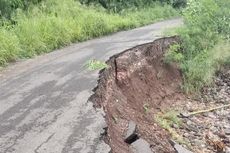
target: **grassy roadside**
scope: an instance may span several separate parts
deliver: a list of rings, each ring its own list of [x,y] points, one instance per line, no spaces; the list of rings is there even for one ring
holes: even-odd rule
[[[180,45],[175,45],[171,47],[169,51],[166,55],[166,62],[171,61],[179,63],[183,72],[184,80],[184,84],[183,89],[188,93],[195,92],[199,92],[202,87],[211,84],[215,75],[215,72],[222,66],[230,63],[230,10],[229,12],[230,4],[230,0],[220,0],[222,1],[214,0],[188,0],[188,6],[183,10],[183,15],[185,26],[175,31],[180,35],[182,42]]]
[[[129,29],[140,26],[160,20],[169,18],[178,15],[178,12],[169,5],[163,5],[156,3],[146,8],[134,10],[125,10],[121,13],[118,14],[114,13],[109,13],[101,8],[95,7],[87,7],[80,4],[80,3],[73,0],[46,0],[48,1],[43,1],[38,5],[34,5],[30,7],[25,11],[18,9],[11,19],[17,24],[12,24],[7,20],[2,20],[0,28],[0,66],[3,66],[20,58],[29,58],[41,54],[49,52],[55,49],[69,44],[73,42],[78,42],[82,41],[121,30]]]

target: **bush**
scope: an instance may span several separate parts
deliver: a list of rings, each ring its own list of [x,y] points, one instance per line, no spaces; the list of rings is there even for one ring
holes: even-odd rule
[[[42,1],[40,0],[0,0],[0,17],[3,17],[10,18],[11,15],[14,10],[18,8],[25,9],[27,9],[28,8],[30,4],[36,4]]]
[[[184,87],[185,91],[199,91],[199,89],[205,85],[210,85],[213,81],[214,76],[216,71],[221,68],[222,65],[227,64],[230,58],[230,47],[229,43],[225,42],[221,42],[213,48],[206,52],[204,52],[198,55],[194,58],[186,62],[187,65],[183,65],[188,69],[184,71],[185,81]]]
[[[187,2],[187,0],[158,0],[158,1],[169,4],[173,6],[175,8],[185,7]]]
[[[183,42],[181,47],[183,50],[175,52],[174,53],[183,55],[183,60],[180,62],[182,70],[184,73],[184,78],[185,88],[187,92],[193,92],[199,91],[200,88],[205,85],[209,85],[212,81],[214,75],[220,64],[228,60],[230,52],[227,44],[230,34],[230,14],[229,9],[230,5],[230,1],[228,0],[189,0],[187,8],[183,12],[183,14],[185,25],[184,27],[179,29],[178,32]],[[220,44],[225,47],[221,48],[219,44],[220,42],[224,42]],[[178,55],[172,55],[175,57]]]
[[[100,5],[106,9],[110,11],[116,12],[120,12],[125,9],[132,8],[138,8],[149,7],[151,5],[157,3],[155,2],[159,2],[163,4],[168,4],[176,8],[184,7],[185,6],[187,1],[185,0],[80,0],[81,3],[89,5],[89,4],[93,4]]]

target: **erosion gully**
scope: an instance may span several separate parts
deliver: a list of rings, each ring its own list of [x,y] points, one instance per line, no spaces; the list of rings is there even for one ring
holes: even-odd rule
[[[89,99],[94,103],[95,107],[103,108],[105,112],[105,116],[107,123],[106,133],[104,133],[104,140],[110,145],[112,153],[169,153],[174,152],[185,153],[228,152],[230,129],[230,116],[228,107],[209,112],[201,113],[187,117],[183,117],[178,113],[175,120],[178,120],[179,125],[174,122],[172,116],[162,118],[163,124],[165,120],[168,127],[159,123],[156,118],[163,114],[171,111],[180,112],[192,112],[197,110],[211,108],[224,105],[220,100],[225,103],[229,102],[230,71],[221,71],[216,79],[216,85],[204,88],[200,96],[192,95],[184,95],[182,88],[182,74],[178,66],[173,63],[169,64],[164,62],[164,55],[171,45],[181,43],[178,36],[164,38],[158,39],[153,42],[137,46],[120,53],[113,56],[107,61],[108,67],[100,72],[98,85],[94,90],[94,95]],[[221,98],[220,91],[223,95]]]

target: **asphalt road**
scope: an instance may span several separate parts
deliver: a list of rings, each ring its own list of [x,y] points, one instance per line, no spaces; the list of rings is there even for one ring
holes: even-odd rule
[[[81,43],[73,44],[69,46],[51,53],[28,60],[19,62],[8,67],[0,73],[0,153],[107,153],[111,149],[99,138],[106,124],[103,117],[103,111],[94,109],[91,102],[87,100],[92,94],[92,89],[97,85],[98,71],[88,71],[83,65],[90,59],[106,60],[111,56],[134,46],[152,41],[157,38],[161,37],[161,33],[166,29],[178,26],[183,23],[180,19],[169,20],[128,31],[120,32],[113,35],[91,40]]]

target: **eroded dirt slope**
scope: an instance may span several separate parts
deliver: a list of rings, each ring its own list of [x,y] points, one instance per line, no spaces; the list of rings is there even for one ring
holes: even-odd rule
[[[129,145],[124,142],[124,135],[127,128],[128,121],[132,120],[137,124],[139,137],[143,138],[149,142],[153,151],[159,153],[164,153],[174,152],[174,150],[168,141],[169,139],[167,132],[157,125],[154,120],[154,115],[163,108],[170,106],[172,106],[184,98],[180,88],[182,80],[180,70],[174,65],[165,64],[163,60],[165,51],[173,44],[179,43],[179,37],[170,37],[156,40],[154,42],[142,45],[132,48],[110,58],[108,62],[109,68],[103,71],[100,76],[99,85],[95,90],[95,94],[92,99],[98,107],[103,107],[106,113],[106,118],[108,125],[107,136],[107,140],[111,147],[113,153],[127,153],[131,152]]]
[[[203,88],[199,94],[185,95],[181,89],[182,81],[182,75],[178,67],[174,64],[166,64],[164,61],[164,54],[168,49],[171,44],[180,43],[179,37],[170,37],[156,40],[154,42],[138,46],[125,51],[110,58],[107,63],[109,67],[101,72],[98,86],[95,90],[95,94],[90,98],[97,107],[101,107],[105,110],[108,127],[105,139],[112,149],[112,153],[133,153],[132,147],[124,141],[127,129],[130,121],[136,123],[138,137],[145,140],[149,143],[153,153],[170,153],[176,152],[169,142],[173,138],[184,147],[196,153],[230,153],[230,67],[226,67],[219,71],[214,79],[214,84]],[[161,122],[157,121],[157,117],[161,117]],[[191,114],[186,116],[182,114]],[[166,118],[166,113],[169,116]],[[179,152],[184,153],[184,151]]]

